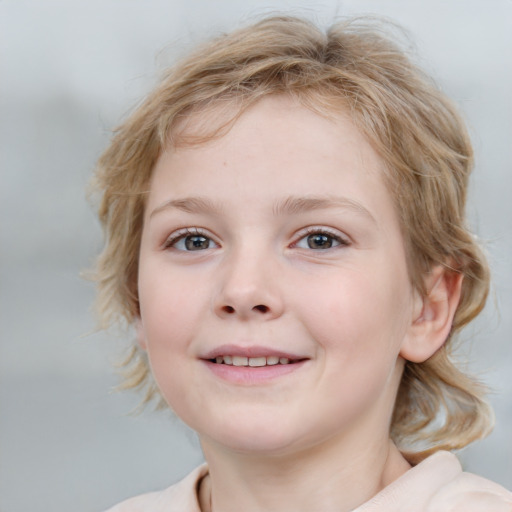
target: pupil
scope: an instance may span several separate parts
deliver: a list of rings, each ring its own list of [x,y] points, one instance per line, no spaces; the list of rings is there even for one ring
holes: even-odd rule
[[[308,246],[313,249],[323,249],[332,247],[332,238],[324,234],[315,234],[308,236]]]
[[[191,251],[205,249],[209,248],[209,241],[206,237],[198,235],[190,236],[186,237],[185,242],[186,249]]]

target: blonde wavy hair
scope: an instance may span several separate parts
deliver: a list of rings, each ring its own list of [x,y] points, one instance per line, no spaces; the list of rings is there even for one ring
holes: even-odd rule
[[[386,164],[386,180],[398,212],[408,254],[409,273],[413,285],[425,296],[424,275],[435,265],[444,265],[449,271],[463,274],[462,295],[448,340],[436,354],[423,363],[406,362],[391,425],[391,438],[416,462],[438,449],[456,450],[489,433],[493,415],[483,396],[484,390],[478,382],[460,370],[452,362],[453,336],[483,309],[488,293],[489,275],[486,259],[466,225],[465,208],[468,180],[474,159],[466,128],[453,105],[407,55],[407,51],[395,41],[395,27],[387,22],[357,18],[340,21],[324,32],[305,19],[275,15],[207,43],[168,71],[158,86],[117,130],[108,148],[100,157],[92,188],[100,195],[99,216],[107,239],[97,263],[98,309],[103,328],[120,322],[133,325],[139,314],[137,282],[139,246],[143,227],[143,216],[151,172],[162,149],[183,144],[198,144],[222,135],[249,106],[268,94],[290,95],[325,117],[347,112]],[[145,388],[145,403],[155,397],[163,401],[151,375],[145,353],[134,343],[124,365],[124,388]],[[178,128],[188,116],[218,109],[225,104],[227,113],[217,124],[207,123],[192,137]]]

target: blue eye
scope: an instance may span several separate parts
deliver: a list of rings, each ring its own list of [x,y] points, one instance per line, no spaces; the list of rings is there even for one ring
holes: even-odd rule
[[[207,236],[196,231],[187,230],[184,232],[179,232],[175,235],[172,235],[165,243],[165,248],[172,248],[181,251],[200,251],[219,246],[212,239]]]
[[[324,231],[319,230],[310,233],[297,241],[294,246],[304,249],[321,250],[325,250],[344,245],[349,245],[341,237]]]

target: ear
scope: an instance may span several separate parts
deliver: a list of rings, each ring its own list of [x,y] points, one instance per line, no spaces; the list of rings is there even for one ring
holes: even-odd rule
[[[423,362],[433,355],[443,345],[450,333],[455,313],[460,300],[463,275],[440,266],[436,266],[425,278],[425,286],[427,293],[426,297],[421,297],[419,292],[415,291],[415,301],[412,322],[402,344],[400,355],[405,359],[412,362]]]
[[[147,350],[147,345],[146,338],[141,318],[137,317],[135,321],[135,326],[137,341],[139,345],[142,350]]]

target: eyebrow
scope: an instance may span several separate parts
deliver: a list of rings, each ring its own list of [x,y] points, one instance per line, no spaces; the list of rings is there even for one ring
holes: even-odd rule
[[[189,213],[195,213],[218,214],[222,209],[221,204],[215,203],[207,198],[201,197],[189,197],[169,200],[164,202],[153,210],[150,215],[150,218],[162,211],[169,209],[177,209]]]
[[[291,196],[277,202],[273,207],[273,213],[275,216],[290,215],[294,215],[311,211],[332,208],[340,208],[352,211],[363,216],[376,223],[376,219],[363,205],[358,202],[348,198],[340,196]],[[218,214],[223,210],[222,203],[214,202],[207,198],[199,196],[167,200],[156,208],[150,213],[150,218],[162,211],[170,209],[176,209],[193,214]]]
[[[311,196],[299,197],[291,196],[277,203],[274,207],[273,211],[276,216],[286,214],[292,215],[306,212],[316,210],[334,208],[341,208],[355,212],[364,216],[376,223],[376,220],[367,208],[358,202],[346,197],[338,196]]]

